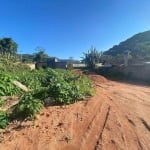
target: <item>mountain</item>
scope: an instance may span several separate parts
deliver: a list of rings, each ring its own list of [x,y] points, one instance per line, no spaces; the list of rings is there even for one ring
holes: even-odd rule
[[[110,55],[114,56],[121,55],[128,51],[129,51],[131,56],[134,58],[140,58],[149,59],[150,57],[150,30],[148,31],[144,31],[146,32],[139,33],[126,40],[122,42],[118,45],[116,45],[109,49],[109,50],[103,53],[106,55]]]

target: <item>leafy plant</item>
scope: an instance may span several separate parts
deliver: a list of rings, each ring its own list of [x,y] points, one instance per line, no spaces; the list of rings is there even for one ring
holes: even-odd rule
[[[69,104],[77,101],[84,98],[86,96],[93,95],[94,93],[93,87],[91,82],[85,77],[87,76],[81,76],[73,73],[69,71],[61,71],[56,72],[58,73],[54,80],[51,82],[48,91],[49,94],[50,92],[50,96],[54,98],[56,103],[65,104]]]
[[[11,76],[8,75],[3,73],[0,73],[0,96],[11,96],[19,93],[21,90],[13,85],[12,83],[12,79]]]
[[[20,97],[20,101],[15,110],[16,110],[17,115],[24,117],[28,116],[32,117],[37,113],[38,113],[43,106],[45,102],[45,99],[50,98],[52,99],[53,103],[60,105],[61,104],[69,104],[85,98],[86,96],[90,96],[94,94],[93,84],[92,84],[86,76],[77,74],[72,72],[72,71],[67,70],[55,69],[42,69],[29,71],[25,69],[25,70],[21,72],[17,72],[14,76],[14,73],[10,72],[9,74],[6,72],[0,73],[0,96],[7,96],[24,94]],[[16,80],[27,86],[30,90],[30,92],[27,92],[23,94],[23,92],[12,84],[12,80]]]
[[[95,69],[97,62],[98,64],[101,60],[101,53],[96,50],[96,48],[91,47],[90,50],[89,49],[87,53],[83,53],[84,55],[84,57],[82,61],[86,64],[89,69]]]
[[[3,111],[0,110],[0,128],[4,128],[2,129],[6,128],[6,127],[8,124],[8,120],[7,113]]]
[[[20,115],[22,115],[22,117],[26,117],[28,116],[32,117],[37,113],[41,111],[39,110],[43,107],[43,103],[40,99],[36,99],[33,97],[33,93],[32,92],[28,92],[30,93],[27,93],[22,96],[20,101],[17,107],[17,113]]]

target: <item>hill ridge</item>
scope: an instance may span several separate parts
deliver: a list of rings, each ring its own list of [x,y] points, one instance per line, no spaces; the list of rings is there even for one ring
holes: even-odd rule
[[[111,48],[105,52],[104,53],[104,54],[109,55],[115,56],[119,54],[123,54],[126,51],[130,51],[130,53],[133,57],[138,58],[143,58],[147,59],[150,58],[150,30],[147,31],[138,33],[127,39],[126,40],[121,42],[117,45],[115,45]]]

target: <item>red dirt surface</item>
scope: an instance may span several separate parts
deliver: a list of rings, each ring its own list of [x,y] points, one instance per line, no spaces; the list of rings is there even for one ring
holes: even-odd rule
[[[94,80],[96,92],[95,96],[89,99],[67,106],[51,106],[43,109],[41,114],[37,115],[35,122],[28,121],[12,123],[7,130],[3,133],[1,133],[0,139],[1,141],[0,146],[0,150],[150,150],[150,88],[145,86],[141,86],[122,83],[110,81],[101,76],[95,75],[89,75],[90,79]]]

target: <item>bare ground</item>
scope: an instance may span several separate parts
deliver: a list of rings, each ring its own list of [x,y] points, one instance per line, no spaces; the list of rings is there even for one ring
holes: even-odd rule
[[[95,82],[96,94],[95,96],[89,99],[67,106],[51,106],[43,109],[41,114],[37,115],[34,122],[29,121],[25,121],[21,123],[15,122],[9,126],[9,128],[3,133],[1,133],[0,139],[1,141],[0,146],[0,150],[150,150],[150,88],[145,86],[141,86],[109,81],[103,77],[96,75],[90,75],[90,78]]]

